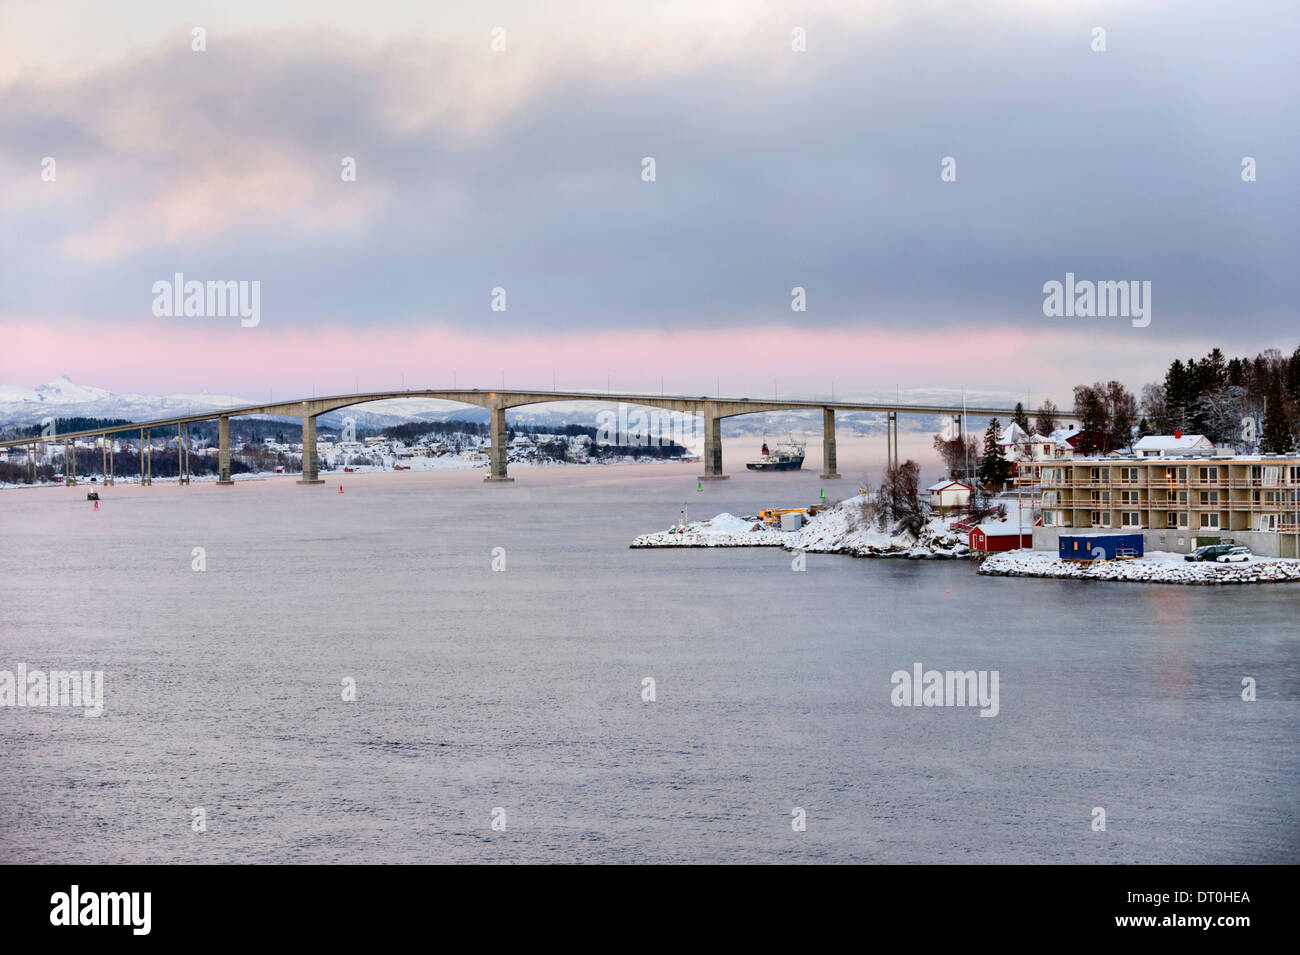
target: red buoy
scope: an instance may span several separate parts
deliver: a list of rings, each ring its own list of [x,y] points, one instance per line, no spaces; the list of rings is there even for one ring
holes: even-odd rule
[[[342,484],[341,486],[340,484],[338,493],[341,494],[345,493],[343,491]]]

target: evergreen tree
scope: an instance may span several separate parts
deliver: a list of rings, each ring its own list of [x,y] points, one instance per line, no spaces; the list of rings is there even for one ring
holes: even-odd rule
[[[1288,361],[1286,373],[1286,387],[1292,401],[1300,405],[1300,347],[1297,347]]]
[[[997,441],[1001,428],[998,418],[992,418],[985,433],[983,458],[979,465],[978,476],[980,483],[992,488],[1001,489],[1010,478],[1011,467]]]
[[[1174,428],[1180,428],[1185,425],[1189,390],[1189,377],[1187,369],[1181,360],[1175,359],[1168,369],[1165,380],[1165,398],[1168,423]]]
[[[1107,442],[1111,424],[1105,386],[1099,383],[1094,386],[1080,385],[1074,388],[1075,409],[1080,418],[1080,429],[1083,433],[1078,442],[1078,449],[1085,454],[1092,454],[1106,451],[1103,445]]]
[[[1281,388],[1275,384],[1269,390],[1260,443],[1260,452],[1267,454],[1285,454],[1292,450],[1293,440],[1290,432]]]
[[[1151,429],[1147,419],[1144,415],[1139,421],[1138,430],[1138,440],[1151,434]]]
[[[1030,424],[1022,402],[1017,402],[1012,421],[1027,434],[1031,433],[1030,430]]]

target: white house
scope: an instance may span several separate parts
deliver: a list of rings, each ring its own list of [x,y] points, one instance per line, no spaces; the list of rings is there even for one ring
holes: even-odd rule
[[[1185,434],[1178,430],[1172,435],[1148,435],[1138,440],[1134,446],[1134,453],[1140,457],[1166,457],[1205,453],[1213,450],[1216,445],[1203,435]]]
[[[932,485],[927,489],[930,497],[930,507],[943,515],[953,510],[968,507],[972,490],[971,486],[960,481],[952,480],[945,480]]]

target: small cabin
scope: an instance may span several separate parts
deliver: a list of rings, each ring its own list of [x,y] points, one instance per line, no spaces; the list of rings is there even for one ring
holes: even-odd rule
[[[1143,557],[1144,553],[1144,539],[1141,533],[1134,534],[1091,534],[1061,535],[1058,539],[1058,559],[1080,561],[1130,559]]]
[[[969,537],[969,548],[974,553],[986,553],[1024,549],[1032,549],[1032,527],[1022,528],[1015,524],[1005,523],[978,525],[971,529]]]
[[[964,509],[969,506],[972,490],[971,486],[963,482],[954,480],[937,482],[927,489],[931,508],[941,514],[947,514],[959,509]]]

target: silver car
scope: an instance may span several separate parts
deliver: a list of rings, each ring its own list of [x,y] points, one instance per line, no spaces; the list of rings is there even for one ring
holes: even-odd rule
[[[1225,563],[1230,562],[1244,562],[1249,560],[1251,556],[1251,552],[1247,547],[1241,546],[1234,546],[1229,549],[1227,553],[1221,555],[1216,558],[1217,562]]]

